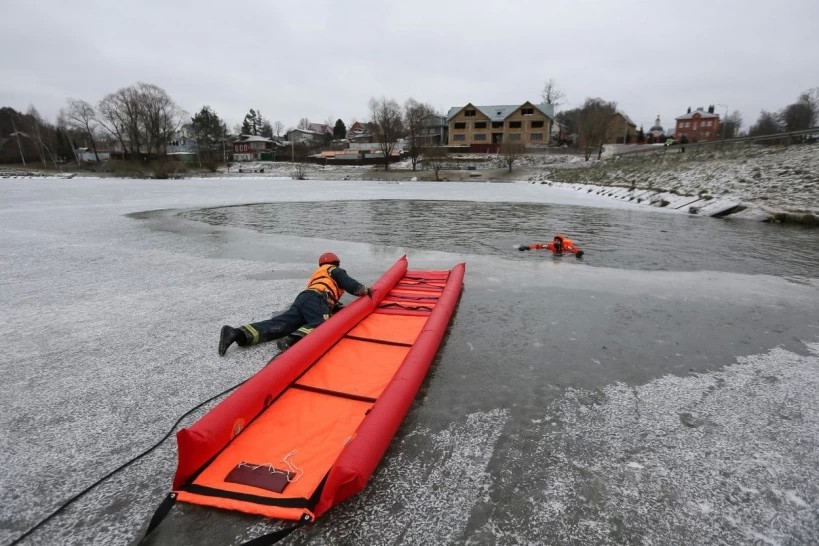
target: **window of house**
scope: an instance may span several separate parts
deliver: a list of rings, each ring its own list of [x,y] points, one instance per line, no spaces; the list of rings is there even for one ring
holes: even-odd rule
[[[472,109],[468,109],[464,111],[464,115],[467,117],[472,117],[476,116],[476,110]]]
[[[521,110],[521,114],[524,115],[533,115],[534,113],[534,109],[532,108],[522,108]]]
[[[509,137],[510,141],[518,141],[521,139],[521,135],[519,134],[510,134]]]
[[[533,121],[530,123],[530,127],[533,128],[542,128],[544,125],[544,121],[540,120],[541,121]]]
[[[509,124],[509,128],[521,128],[521,124],[522,125],[520,121],[510,121]]]
[[[458,130],[459,129],[465,129],[466,127],[466,123],[464,122],[457,122],[455,123],[454,124],[454,129]]]
[[[502,129],[503,127],[503,122],[492,122],[492,128],[495,129]]]
[[[485,141],[487,136],[486,134],[480,133],[474,135],[474,140],[479,141]]]
[[[465,139],[465,135],[461,134],[456,134],[458,135],[454,135],[454,140],[457,141],[464,141]]]
[[[487,123],[485,122],[475,122],[474,124],[474,128],[477,129],[486,129],[487,125]]]
[[[543,133],[532,133],[530,136],[531,141],[542,141],[543,139]]]

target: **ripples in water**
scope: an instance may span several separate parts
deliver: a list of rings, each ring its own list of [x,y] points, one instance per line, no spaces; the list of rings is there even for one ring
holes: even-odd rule
[[[688,215],[559,205],[497,202],[398,200],[365,200],[321,202],[256,204],[184,211],[182,217],[211,224],[246,228],[261,232],[362,242],[372,244],[461,253],[498,255],[511,259],[532,259],[533,252],[517,252],[513,245],[550,240],[555,232],[564,232],[585,250],[584,264],[625,269],[683,271],[708,270],[783,276],[817,276],[819,257],[819,230],[697,217]]]

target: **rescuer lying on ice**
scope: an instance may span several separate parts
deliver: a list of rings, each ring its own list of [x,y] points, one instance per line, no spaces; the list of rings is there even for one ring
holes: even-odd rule
[[[534,250],[549,250],[556,254],[570,253],[574,254],[579,259],[584,253],[579,247],[575,245],[573,241],[561,233],[557,233],[554,237],[553,241],[547,244],[536,242],[529,245],[519,245],[517,249],[521,251]]]
[[[218,350],[219,355],[223,356],[230,345],[235,342],[240,346],[253,345],[278,339],[277,346],[284,351],[329,318],[331,314],[341,308],[340,299],[345,291],[357,296],[370,295],[370,289],[352,278],[340,266],[340,258],[333,253],[329,252],[320,256],[318,269],[313,273],[304,291],[300,292],[288,310],[270,319],[246,325],[236,328],[226,325],[221,328]]]

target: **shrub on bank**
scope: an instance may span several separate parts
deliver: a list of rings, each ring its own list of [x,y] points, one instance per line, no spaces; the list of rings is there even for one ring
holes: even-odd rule
[[[819,216],[809,213],[799,213],[782,212],[778,213],[775,213],[770,221],[776,223],[796,224],[808,227],[819,227]]]

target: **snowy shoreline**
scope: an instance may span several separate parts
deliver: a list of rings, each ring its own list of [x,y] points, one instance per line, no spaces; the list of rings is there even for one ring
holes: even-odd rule
[[[430,170],[411,170],[410,160],[394,164],[388,172],[369,166],[309,165],[305,179],[319,181],[404,182],[425,182],[522,183],[539,184],[577,194],[581,193],[658,210],[775,223],[787,223],[819,227],[819,151],[815,145],[794,145],[782,148],[737,147],[683,154],[658,152],[610,160],[584,162],[580,156],[568,154],[529,154],[518,158],[510,172],[500,156],[475,154],[451,157],[451,163],[439,172],[439,181]],[[274,180],[294,180],[293,164],[280,162],[245,162],[222,166],[215,173],[183,170],[174,174],[172,179],[220,179],[238,181],[254,178]],[[112,177],[112,173],[75,171],[54,171],[8,167],[0,170],[0,180],[46,178],[62,179]]]

